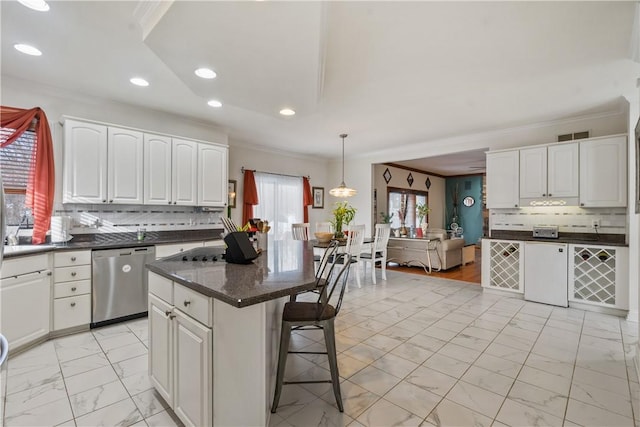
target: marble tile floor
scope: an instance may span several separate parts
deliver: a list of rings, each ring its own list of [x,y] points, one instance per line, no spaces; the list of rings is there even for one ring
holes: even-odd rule
[[[374,286],[366,275],[361,288],[351,284],[336,322],[338,356],[345,413],[338,412],[330,384],[285,385],[277,413],[272,415],[270,426],[538,426],[640,426],[640,386],[633,360],[638,339],[638,325],[613,316],[532,303],[513,298],[483,293],[480,287],[446,279],[387,271],[388,279]],[[99,425],[172,426],[181,425],[152,389],[147,376],[147,319],[141,319],[49,341],[9,360],[5,426],[95,426]],[[286,379],[326,379],[330,376],[325,355],[289,355]],[[325,348],[321,331],[294,332],[291,347],[315,351]]]

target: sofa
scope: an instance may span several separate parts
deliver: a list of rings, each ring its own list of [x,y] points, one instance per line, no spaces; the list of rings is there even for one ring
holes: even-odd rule
[[[462,264],[462,249],[465,244],[465,240],[462,238],[458,238],[450,239],[446,230],[442,229],[428,229],[425,238],[432,240],[439,239],[440,241],[436,245],[436,249],[439,255],[442,265],[438,266],[438,257],[432,257],[432,264],[434,269],[439,269],[446,270]]]
[[[408,265],[420,265],[426,269],[430,267],[436,270],[440,269],[445,270],[462,264],[462,248],[464,245],[464,239],[449,239],[446,230],[436,229],[430,229],[424,238],[397,238],[393,237],[389,239],[388,248],[387,260],[391,262],[395,262]]]

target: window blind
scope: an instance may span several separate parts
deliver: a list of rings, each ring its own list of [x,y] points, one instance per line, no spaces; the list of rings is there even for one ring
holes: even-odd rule
[[[27,187],[31,165],[34,160],[35,153],[34,149],[36,141],[36,133],[33,131],[25,131],[18,139],[11,144],[5,147],[0,149],[0,170],[6,193],[25,193]],[[0,140],[5,141],[11,134],[14,131],[3,127],[0,131]]]

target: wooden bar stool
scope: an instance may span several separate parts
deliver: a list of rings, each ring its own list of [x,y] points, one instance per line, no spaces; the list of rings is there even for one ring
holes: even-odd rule
[[[335,397],[340,412],[344,411],[341,395],[336,350],[334,321],[339,311],[344,294],[349,270],[351,263],[351,255],[347,253],[336,254],[328,274],[329,282],[325,288],[326,298],[323,298],[323,291],[316,302],[305,302],[291,301],[286,303],[283,310],[276,385],[271,412],[276,413],[283,385],[306,383],[332,383]],[[288,353],[305,354],[327,354],[330,368],[331,380],[299,381],[284,381],[284,375]],[[289,351],[290,336],[292,330],[304,330],[307,329],[323,329],[327,352],[295,351]],[[331,298],[338,290],[336,306],[330,304]]]

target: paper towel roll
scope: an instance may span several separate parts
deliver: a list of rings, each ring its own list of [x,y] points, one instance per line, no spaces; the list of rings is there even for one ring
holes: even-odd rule
[[[51,243],[57,243],[69,241],[72,237],[69,233],[70,222],[71,218],[68,216],[51,216]]]

